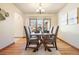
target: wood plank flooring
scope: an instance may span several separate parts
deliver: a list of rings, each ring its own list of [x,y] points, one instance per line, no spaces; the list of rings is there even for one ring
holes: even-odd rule
[[[24,38],[18,38],[16,39],[20,39],[19,40],[15,42],[15,43],[8,47],[4,49],[0,50],[0,55],[18,55],[23,52],[25,47],[26,41],[26,39]],[[57,44],[59,51],[61,54],[62,55],[79,55],[79,50],[76,49],[70,46],[62,41],[58,39],[57,40]]]
[[[58,45],[57,43],[58,47],[58,48],[61,54],[64,55],[79,55],[79,50],[72,47],[66,43],[58,39],[57,41]]]

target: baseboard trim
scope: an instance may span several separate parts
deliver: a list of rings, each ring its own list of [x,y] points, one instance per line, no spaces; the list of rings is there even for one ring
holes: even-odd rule
[[[1,49],[0,50],[0,51],[4,50],[14,44],[16,43],[14,42],[5,47]]]
[[[13,37],[16,38],[27,38],[25,36],[23,37]]]
[[[56,38],[60,40],[63,42],[76,49],[79,50],[78,48],[72,45],[65,41],[58,37]]]

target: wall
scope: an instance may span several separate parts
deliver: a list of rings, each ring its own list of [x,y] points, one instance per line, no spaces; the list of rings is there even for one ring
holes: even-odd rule
[[[29,17],[50,17],[51,19],[51,25],[55,26],[55,24],[56,26],[58,22],[57,15],[58,14],[40,14],[42,15],[38,14],[24,14],[13,4],[8,4],[10,3],[6,4],[8,3],[4,4],[6,3],[2,4],[4,3],[0,4],[0,8],[1,8],[7,11],[8,13],[9,11],[9,17],[5,18],[7,19],[3,21],[0,21],[0,49],[3,48],[12,43],[15,41],[16,41],[18,40],[12,37],[23,37],[24,35],[24,30],[23,25],[25,24],[27,27],[29,24]],[[25,16],[25,17],[24,18],[24,16]],[[11,38],[12,38],[12,39],[11,40]]]
[[[59,37],[70,44],[79,49],[79,24],[75,24],[65,25],[60,25],[60,22],[59,24],[60,26],[59,35]],[[60,11],[58,14],[59,18],[59,22],[62,21],[61,20],[61,16],[63,16],[63,14],[68,13],[66,12],[72,11],[72,10],[77,8],[78,6],[79,8],[79,4],[68,4],[61,10]]]
[[[30,25],[29,24],[29,18],[32,17],[42,17],[40,18],[44,17],[47,17],[51,18],[51,25],[54,26],[58,24],[58,19],[57,14],[25,14],[25,18],[26,18],[24,21],[26,26]]]
[[[6,4],[1,3],[3,4],[0,4],[0,8],[4,9],[5,11],[9,12],[9,17],[5,18],[7,19],[3,21],[0,21],[0,49],[7,46],[8,45],[14,42],[15,41],[16,41],[13,37],[21,36],[19,37],[23,36],[23,14],[15,5],[11,4],[7,3],[9,4],[6,3]],[[18,13],[17,14],[17,15],[14,14]],[[18,15],[19,15],[19,16],[18,17]],[[12,38],[12,39],[11,40],[11,38]]]
[[[55,26],[58,25],[58,15],[56,14],[25,14],[25,18],[24,23],[25,26],[29,26],[29,18],[32,17],[42,18],[45,17],[51,18],[51,26]],[[25,36],[25,35],[24,34],[24,36]]]

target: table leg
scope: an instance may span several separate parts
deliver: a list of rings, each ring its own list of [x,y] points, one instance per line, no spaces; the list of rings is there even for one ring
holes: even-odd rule
[[[47,49],[50,53],[52,50],[48,47],[47,47],[46,43],[47,45],[47,40],[48,40],[47,36],[45,36],[43,42],[43,44],[45,48],[46,51]]]
[[[42,43],[42,39],[40,39],[41,42],[37,44],[37,47],[32,51],[34,52],[38,51],[38,50]]]

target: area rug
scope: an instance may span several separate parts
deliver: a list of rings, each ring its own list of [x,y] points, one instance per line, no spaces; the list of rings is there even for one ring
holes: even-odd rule
[[[59,51],[54,48],[51,48],[52,52],[46,51],[48,50],[45,51],[43,46],[41,46],[38,51],[34,52],[32,51],[35,49],[29,48],[25,51],[23,51],[22,55],[61,55]]]

